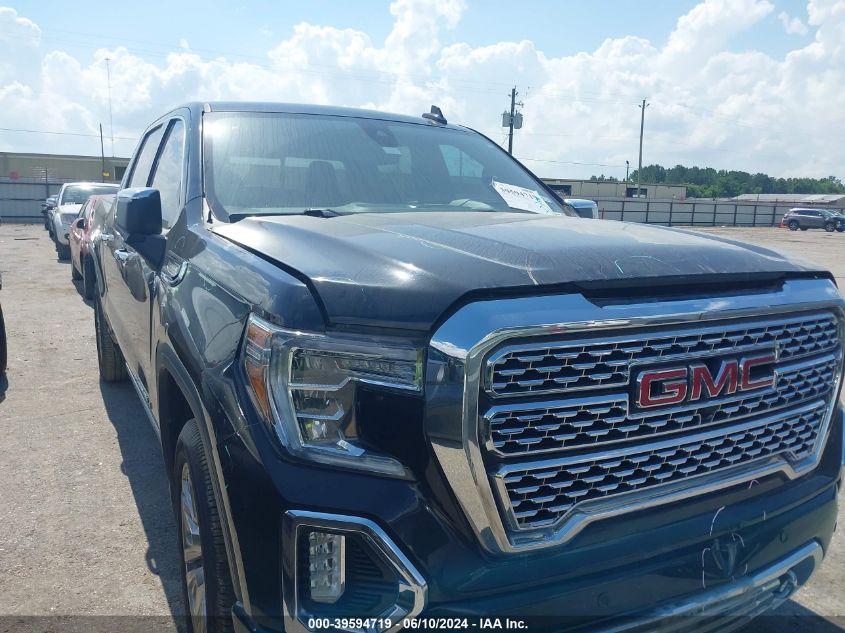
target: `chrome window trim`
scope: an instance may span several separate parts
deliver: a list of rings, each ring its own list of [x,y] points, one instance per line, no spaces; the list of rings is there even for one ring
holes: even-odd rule
[[[613,328],[680,325],[726,319],[771,316],[785,313],[829,309],[839,316],[840,340],[844,340],[845,305],[834,284],[828,279],[799,279],[785,281],[780,291],[748,295],[598,306],[579,294],[552,295],[479,301],[463,306],[447,319],[432,336],[426,370],[426,426],[434,453],[464,513],[480,543],[492,553],[512,553],[562,544],[595,520],[658,505],[689,496],[698,495],[779,472],[792,479],[800,475],[782,458],[752,462],[709,479],[706,475],[688,479],[680,489],[664,487],[625,497],[625,505],[590,513],[578,513],[556,530],[526,531],[521,535],[507,532],[482,457],[482,441],[479,431],[478,395],[482,384],[482,363],[487,353],[509,338],[557,335]],[[826,443],[830,422],[842,381],[842,364],[820,432],[820,437],[808,468],[816,464]]]

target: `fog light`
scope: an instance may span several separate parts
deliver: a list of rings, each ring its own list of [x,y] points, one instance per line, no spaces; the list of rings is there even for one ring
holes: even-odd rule
[[[342,595],[345,588],[345,535],[316,531],[310,531],[309,536],[309,576],[310,598],[316,602],[335,603]]]

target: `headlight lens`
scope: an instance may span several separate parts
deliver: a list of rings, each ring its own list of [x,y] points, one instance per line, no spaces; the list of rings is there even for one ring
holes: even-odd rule
[[[253,315],[248,322],[243,349],[243,364],[252,400],[287,449],[297,456],[319,462],[369,470],[399,476],[404,475],[404,468],[397,460],[372,450],[361,437],[356,404],[357,389],[360,383],[413,392],[421,392],[423,354],[421,348],[399,340],[351,335],[330,335],[285,330]]]

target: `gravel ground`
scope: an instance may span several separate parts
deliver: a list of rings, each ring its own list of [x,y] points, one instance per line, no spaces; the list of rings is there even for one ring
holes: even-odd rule
[[[4,435],[0,453],[0,633],[15,630],[90,630],[97,627],[66,618],[70,616],[133,616],[137,619],[101,620],[103,630],[148,629],[176,630],[173,617],[183,613],[174,522],[157,440],[130,384],[101,385],[97,376],[92,307],[71,282],[70,264],[58,261],[46,231],[36,226],[0,225],[0,269],[3,275],[2,301],[9,338],[9,368],[4,400],[0,406],[0,427]],[[840,530],[821,570],[798,595],[779,610],[779,616],[751,626],[756,631],[839,631],[845,628],[845,543]],[[845,235],[815,231],[794,233],[783,230],[718,228],[705,230],[810,257],[834,271],[841,287],[845,287]],[[21,616],[50,616],[54,619],[33,620]],[[828,619],[797,618],[814,613]]]

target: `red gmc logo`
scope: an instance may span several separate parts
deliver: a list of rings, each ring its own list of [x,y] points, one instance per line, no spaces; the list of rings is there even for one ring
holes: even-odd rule
[[[773,352],[759,355],[722,361],[715,376],[705,364],[694,364],[684,367],[643,371],[637,376],[636,397],[636,405],[640,408],[650,408],[696,401],[704,398],[708,399],[730,394],[773,386],[775,382],[775,377],[773,364],[777,358]]]

